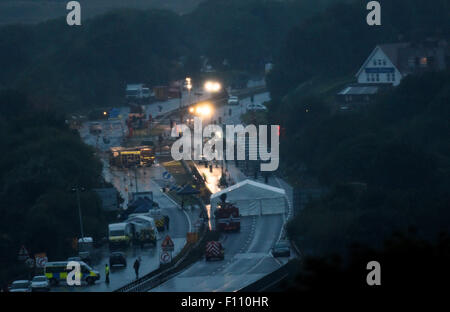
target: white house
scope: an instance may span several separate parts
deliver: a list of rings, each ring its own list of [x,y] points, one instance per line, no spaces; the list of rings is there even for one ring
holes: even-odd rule
[[[357,73],[356,76],[358,83],[363,84],[383,84],[381,83],[391,84],[395,86],[399,85],[403,75],[398,67],[398,54],[399,48],[406,48],[408,43],[397,43],[395,44],[385,44],[376,46]]]
[[[436,71],[445,70],[446,66],[445,61],[445,55],[447,47],[446,41],[428,41],[419,44],[411,43],[402,43],[384,44],[376,46],[357,73],[356,77],[359,84],[391,84],[395,86],[399,85],[402,79],[407,75],[424,71]]]
[[[374,99],[381,89],[399,85],[402,79],[408,75],[415,74],[426,71],[440,71],[446,69],[446,55],[449,55],[448,45],[445,40],[429,40],[419,43],[398,43],[377,45],[358,71],[356,75],[357,83],[349,84],[342,90],[336,94],[337,103],[341,111],[351,110],[355,108],[363,107]]]

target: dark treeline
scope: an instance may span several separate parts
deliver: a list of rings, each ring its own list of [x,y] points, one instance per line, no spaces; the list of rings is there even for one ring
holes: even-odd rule
[[[94,150],[83,143],[77,132],[68,128],[63,119],[58,113],[36,109],[24,93],[11,90],[0,91],[0,137],[2,144],[0,160],[0,281],[4,283],[15,277],[28,277],[24,266],[17,262],[17,252],[21,245],[25,245],[30,253],[46,252],[50,259],[64,259],[72,253],[72,240],[80,235],[76,195],[72,191],[73,186],[85,187],[86,191],[79,194],[83,211],[85,232],[99,240],[106,235],[107,221],[102,211],[99,199],[91,188],[102,186],[101,164],[94,154]]]
[[[304,254],[319,257],[306,262],[295,288],[324,289],[335,276],[337,282],[330,285],[345,287],[344,279],[348,278],[349,285],[359,277],[358,287],[365,285],[366,266],[352,267],[352,261],[367,261],[376,256],[397,268],[404,262],[405,270],[398,274],[390,266],[389,276],[397,287],[413,264],[406,262],[418,252],[417,259],[429,258],[425,263],[437,265],[429,274],[448,274],[436,253],[442,252],[442,259],[448,259],[448,239],[441,244],[438,240],[440,233],[448,233],[450,229],[450,157],[449,124],[450,72],[432,73],[407,77],[400,86],[380,94],[372,105],[365,110],[348,114],[331,114],[335,94],[347,83],[354,80],[353,76],[377,44],[404,41],[418,42],[427,38],[450,39],[449,1],[382,1],[382,27],[369,27],[361,17],[365,11],[365,2],[335,6],[309,20],[304,21],[291,30],[275,63],[275,68],[269,77],[268,82],[272,97],[269,112],[270,123],[280,123],[284,129],[281,140],[281,157],[284,170],[290,181],[301,189],[306,182],[316,181],[317,186],[329,190],[325,196],[308,204],[289,224],[288,231]],[[395,234],[409,238],[396,241],[395,248],[383,244]],[[349,248],[354,244],[362,245],[366,251],[356,257]],[[404,250],[411,247],[411,252],[395,253],[394,248]],[[417,267],[415,272],[426,272],[426,267]],[[393,253],[399,258],[394,262]],[[333,259],[340,259],[336,264]]]
[[[290,28],[305,17],[310,16],[331,1],[289,1],[285,2],[252,0],[246,1],[209,0],[202,3],[194,12],[182,16],[166,11],[116,10],[101,16],[83,21],[83,25],[79,27],[68,27],[64,18],[30,26],[13,25],[0,28],[0,88],[12,87],[24,90],[32,96],[32,101],[70,111],[97,106],[114,106],[122,103],[126,83],[143,82],[153,85],[166,84],[175,79],[184,79],[185,75],[196,75],[200,70],[201,64],[200,57],[204,56],[220,71],[225,59],[229,65],[225,69],[262,71],[265,63],[278,52],[283,38]]]

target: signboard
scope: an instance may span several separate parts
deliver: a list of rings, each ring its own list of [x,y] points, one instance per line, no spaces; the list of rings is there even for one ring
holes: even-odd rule
[[[173,251],[174,249],[174,244],[172,240],[168,234],[163,241],[161,245],[163,251]]]
[[[40,254],[35,254],[35,259],[36,267],[40,268],[44,268],[47,262],[48,262],[48,257],[47,259],[46,253],[38,253]]]
[[[19,251],[18,256],[18,260],[20,261],[24,261],[29,258],[29,254],[24,245],[22,245],[21,249]]]
[[[165,251],[164,250],[161,254],[160,258],[160,262],[161,264],[165,264],[170,263],[172,259],[171,252]]]
[[[30,258],[26,259],[25,263],[30,269],[34,267],[35,264],[34,259]]]
[[[162,175],[164,179],[170,179],[171,178],[171,174],[169,172],[165,171],[164,171]]]

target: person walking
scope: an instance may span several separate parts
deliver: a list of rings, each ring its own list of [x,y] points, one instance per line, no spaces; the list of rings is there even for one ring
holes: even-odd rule
[[[170,220],[169,216],[165,215],[164,218],[167,232],[168,230],[169,232],[169,224]]]
[[[105,281],[108,285],[110,282],[109,276],[110,270],[110,269],[108,265],[109,264],[105,264]]]
[[[136,277],[137,280],[139,277],[139,271],[140,263],[139,259],[136,259],[133,266],[135,271]]]

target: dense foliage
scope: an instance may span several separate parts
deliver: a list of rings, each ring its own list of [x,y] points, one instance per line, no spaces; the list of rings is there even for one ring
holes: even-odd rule
[[[383,1],[383,27],[368,27],[362,18],[365,8],[362,3],[337,6],[292,29],[269,80],[269,85],[273,99],[270,108],[270,120],[286,129],[281,144],[282,159],[292,182],[298,185],[312,177],[317,179],[320,187],[330,189],[328,195],[309,204],[289,225],[291,237],[295,238],[304,251],[319,254],[335,252],[343,253],[351,243],[356,242],[378,248],[394,232],[415,228],[419,237],[434,240],[440,231],[448,231],[450,224],[450,182],[449,178],[450,164],[449,120],[450,76],[448,72],[427,74],[407,77],[398,88],[381,93],[369,109],[347,114],[332,114],[335,95],[358,69],[375,45],[401,39],[419,41],[429,37],[446,38],[450,29],[448,15],[449,1],[416,1]]]
[[[175,79],[183,79],[187,75],[194,76],[200,72],[202,55],[219,70],[246,70],[262,72],[265,64],[277,53],[288,30],[300,20],[325,6],[331,0],[313,1],[289,1],[285,2],[252,0],[245,1],[211,0],[203,3],[192,13],[181,16],[168,11],[156,10],[141,11],[132,9],[116,10],[101,16],[85,20],[81,27],[68,27],[64,18],[33,25],[11,25],[0,28],[0,86],[25,90],[32,96],[34,102],[67,111],[84,110],[96,106],[117,106],[123,103],[125,84],[143,82],[151,86],[164,85]],[[229,65],[223,65],[226,59]]]
[[[0,281],[4,282],[14,276],[17,254],[21,245],[25,245],[30,253],[46,252],[50,259],[63,259],[73,253],[72,240],[80,235],[76,195],[72,191],[73,186],[82,186],[87,190],[80,193],[85,232],[99,240],[106,232],[106,220],[100,209],[101,205],[97,196],[91,189],[99,186],[102,181],[101,172],[101,164],[94,155],[94,151],[83,143],[77,133],[67,127],[62,118],[54,113],[39,111],[33,108],[25,95],[16,91],[7,90],[0,93],[0,135],[2,146],[0,157],[0,265]]]
[[[450,32],[450,2],[446,0],[427,1],[419,0],[393,0],[380,1],[382,8],[382,26],[378,27],[368,26],[366,22],[366,1],[355,1],[350,4],[341,4],[333,6],[324,13],[302,21],[290,31],[276,62],[276,66],[268,82],[271,90],[272,97],[277,98],[283,96],[302,82],[317,76],[328,77],[339,77],[349,74],[355,74],[368,55],[377,44],[401,41],[419,41],[431,37],[449,38]]]

